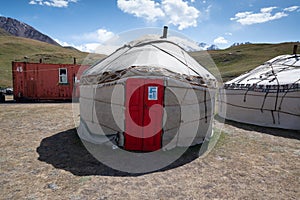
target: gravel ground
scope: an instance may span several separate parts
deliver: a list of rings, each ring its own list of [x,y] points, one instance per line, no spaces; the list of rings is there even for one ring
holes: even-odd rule
[[[116,171],[100,163],[89,154],[77,136],[72,115],[72,105],[68,103],[53,103],[19,104],[9,103],[0,105],[0,145],[1,149],[0,156],[0,199],[152,199],[300,199],[300,132],[264,128],[231,122],[227,122],[224,126],[224,132],[221,136],[218,143],[208,155],[196,158],[187,153],[185,162],[160,171],[140,175],[128,174]],[[189,152],[193,154],[193,149]]]

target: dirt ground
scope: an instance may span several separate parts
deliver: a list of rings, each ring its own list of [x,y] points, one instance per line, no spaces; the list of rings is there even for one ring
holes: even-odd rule
[[[300,132],[264,128],[231,122],[227,122],[224,127],[224,132],[221,136],[217,145],[208,155],[191,160],[179,166],[156,172],[139,175],[126,174],[112,169],[100,163],[89,154],[77,136],[72,114],[71,103],[48,103],[22,104],[9,103],[0,105],[0,193],[0,199],[70,199],[74,200],[81,199],[300,199]]]

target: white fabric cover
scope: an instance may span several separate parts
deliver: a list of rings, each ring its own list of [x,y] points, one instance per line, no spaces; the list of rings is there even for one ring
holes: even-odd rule
[[[166,39],[162,39],[153,36],[152,38],[148,38],[140,40],[134,41],[122,47],[106,58],[86,71],[83,75],[96,75],[101,74],[105,72],[114,72],[119,70],[123,70],[133,66],[138,66],[157,67],[166,69],[170,71],[182,74],[196,76],[200,76],[208,80],[210,79],[215,80],[215,78],[212,74],[199,64],[180,47],[174,43]]]
[[[273,58],[262,65],[230,81],[226,82],[224,86],[225,90],[221,92],[219,102],[219,115],[225,118],[235,121],[263,126],[297,130],[300,130],[300,59],[299,55],[284,55]]]

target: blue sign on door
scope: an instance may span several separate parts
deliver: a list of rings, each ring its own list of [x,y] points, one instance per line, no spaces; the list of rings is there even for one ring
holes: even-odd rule
[[[157,100],[158,98],[157,93],[158,95],[158,87],[156,86],[149,86],[148,89],[148,100]]]

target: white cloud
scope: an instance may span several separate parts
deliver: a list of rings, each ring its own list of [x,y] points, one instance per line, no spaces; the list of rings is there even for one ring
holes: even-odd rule
[[[32,0],[28,3],[32,5],[38,4],[35,2],[37,1]]]
[[[269,7],[265,8],[262,8],[259,13],[247,12],[240,12],[234,15],[236,16],[232,18],[230,18],[230,20],[239,22],[240,24],[245,25],[250,25],[254,24],[263,23],[285,17],[289,15],[284,12],[278,12],[274,14],[272,14],[272,11],[277,8],[275,7]]]
[[[210,15],[212,7],[212,5],[208,5],[207,7],[202,7],[204,8],[200,11],[199,16],[200,21],[210,20],[208,19],[210,19]]]
[[[114,33],[105,29],[101,28],[97,30],[92,32],[84,33],[82,35],[78,35],[72,36],[72,38],[74,41],[83,42],[93,42],[102,43],[114,37],[115,35]]]
[[[234,35],[230,32],[226,32],[225,35],[231,36]]]
[[[86,44],[78,45],[77,48],[78,49],[81,51],[86,52],[95,53],[96,50],[99,45],[100,47],[100,43],[88,43]]]
[[[85,44],[77,46],[77,49],[84,52],[95,53],[109,55],[115,51],[116,49],[120,48],[120,46],[106,45],[98,43],[88,43],[86,44]]]
[[[275,9],[278,7],[267,7],[265,8],[261,8],[260,12],[261,10],[261,13],[268,13],[273,12],[271,11]]]
[[[40,5],[45,6],[43,5],[53,7],[64,8],[68,7],[69,3],[75,3],[79,0],[31,0],[29,3],[29,4],[34,5]]]
[[[62,46],[75,46],[66,42],[61,41],[58,39],[54,39],[56,42]]]
[[[99,53],[108,55],[115,51],[116,49],[120,47],[120,46],[105,44],[106,41],[116,36],[115,35],[114,33],[105,29],[102,28],[92,32],[85,33],[81,35],[72,36],[71,38],[74,43],[70,43],[62,41],[61,41],[57,39],[54,40],[62,46],[70,46],[75,48],[81,51],[93,53]]]
[[[43,0],[31,0],[29,3],[29,4],[34,5],[38,4],[39,5],[43,5]]]
[[[83,52],[94,53],[96,53],[108,55],[112,53],[117,49],[121,46],[107,45],[95,42],[93,43],[88,43],[77,45],[70,43],[58,40],[59,39],[53,39],[62,46],[67,47],[73,47]]]
[[[154,22],[160,20],[168,24],[172,24],[180,30],[190,27],[197,27],[197,20],[199,17],[200,11],[193,6],[189,6],[187,1],[179,0],[161,0],[160,3],[153,0],[118,0],[117,2],[118,6],[124,13],[128,13],[133,15],[137,17],[145,19],[150,22]]]
[[[155,21],[159,18],[164,16],[164,14],[160,7],[159,3],[154,2],[156,1],[148,0],[118,0],[117,3],[118,7],[124,12],[127,13],[135,15],[133,16],[144,18],[149,21]]]
[[[104,29],[98,29],[97,32],[98,40],[101,42],[103,42],[108,40],[112,38],[112,36],[113,38],[115,34],[112,32],[108,31]]]
[[[227,41],[224,37],[221,36],[219,37],[215,39],[214,38],[214,43],[217,44],[227,44],[228,43],[228,39]]]
[[[191,26],[196,27],[197,25],[197,18],[199,17],[199,13],[200,13],[196,8],[188,5],[188,3],[181,0],[162,0],[162,6],[164,11],[167,16],[168,23],[178,26],[179,31],[180,30],[187,28]]]
[[[298,10],[296,9],[300,8],[300,6],[290,6],[292,7],[288,7],[283,10],[285,11],[292,12]]]

